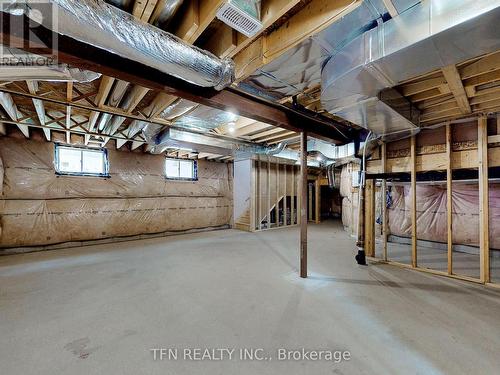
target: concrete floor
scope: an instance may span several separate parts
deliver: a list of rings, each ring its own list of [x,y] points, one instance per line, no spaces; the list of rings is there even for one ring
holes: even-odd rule
[[[357,266],[353,261],[353,242],[338,224],[310,225],[309,260],[311,276],[308,280],[297,278],[298,244],[298,228],[282,229],[253,234],[231,230],[11,256],[0,257],[0,361],[2,374],[73,374],[385,374],[494,374],[500,367],[500,291],[468,283],[386,265]],[[264,348],[273,361],[183,361],[154,361],[150,348]],[[348,350],[352,359],[338,364],[322,361],[277,361],[275,355],[278,348]]]

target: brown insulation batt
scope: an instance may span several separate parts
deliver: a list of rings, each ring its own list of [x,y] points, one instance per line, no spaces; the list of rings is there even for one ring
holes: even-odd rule
[[[168,181],[164,177],[164,156],[113,150],[108,150],[111,178],[56,176],[53,165],[54,147],[53,143],[3,137],[0,140],[0,173],[3,165],[0,181],[3,179],[0,207],[1,230],[0,247],[38,246],[66,242],[194,229],[231,224],[232,217],[232,165],[199,160],[198,169],[199,181],[189,182]]]

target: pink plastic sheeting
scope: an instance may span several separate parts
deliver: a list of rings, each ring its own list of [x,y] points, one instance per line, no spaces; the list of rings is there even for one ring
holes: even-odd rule
[[[447,243],[447,190],[445,185],[417,185],[417,239]],[[477,184],[464,184],[454,183],[452,189],[453,209],[452,213],[453,231],[453,244],[459,244],[479,246],[479,197]],[[411,203],[410,186],[392,186],[392,195],[393,205],[388,209],[389,221],[389,233],[395,235],[405,237],[411,237]],[[490,248],[500,249],[500,184],[491,184],[489,208],[490,216]]]

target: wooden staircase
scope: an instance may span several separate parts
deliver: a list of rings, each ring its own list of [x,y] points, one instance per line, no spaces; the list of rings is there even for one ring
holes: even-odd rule
[[[237,229],[247,231],[251,231],[250,222],[250,209],[247,209],[236,221],[235,219],[234,228]]]

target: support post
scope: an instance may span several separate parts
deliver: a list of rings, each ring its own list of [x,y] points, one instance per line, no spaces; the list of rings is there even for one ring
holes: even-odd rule
[[[257,179],[257,161],[251,160],[251,179],[250,212],[250,231],[255,233],[256,227],[256,210],[258,185],[257,184],[258,180]]]
[[[279,220],[279,212],[280,192],[280,165],[277,161],[276,166],[276,196],[275,209],[275,213],[276,227],[280,227]]]
[[[300,190],[301,201],[300,210],[301,221],[300,244],[300,277],[307,278],[307,223],[308,225],[307,206],[308,174],[307,167],[307,132],[301,132],[301,172],[300,179],[301,177]]]
[[[416,189],[416,136],[412,136],[411,139],[411,195],[412,199],[411,212],[412,241],[412,267],[417,267],[417,212]]]
[[[383,254],[383,258],[386,262],[388,258],[387,251],[388,227],[388,222],[387,199],[387,180],[384,178],[382,181],[382,190],[381,194],[382,208],[382,228]],[[385,175],[387,172],[386,147],[386,143],[384,142],[381,147],[381,157],[383,172]]]
[[[267,218],[267,226],[266,230],[271,228],[271,162],[269,157],[268,156],[267,163],[267,190],[266,188],[267,196],[266,216]]]
[[[315,182],[315,223],[319,225],[321,218],[320,214],[321,206],[321,193],[320,176],[318,176]]]
[[[370,257],[374,257],[375,249],[375,233],[374,231],[375,227],[374,210],[375,206],[374,202],[375,198],[375,181],[371,179],[366,181],[366,185],[364,190],[365,196],[364,224],[365,236],[365,254]]]
[[[257,173],[258,177],[258,229],[261,230],[262,228],[262,218],[263,220],[262,213],[262,172],[263,168],[262,165],[263,165],[261,160],[259,158],[258,165],[258,169]]]
[[[453,210],[452,193],[452,143],[451,128],[451,124],[449,121],[446,125],[446,143],[447,165],[447,244],[448,266],[447,270],[449,275],[452,275],[453,271],[453,248],[452,215]]]
[[[478,151],[479,173],[479,195],[480,233],[480,278],[481,282],[485,283],[490,281],[489,259],[489,196],[488,173],[488,162],[487,119],[485,116],[481,116],[478,120]]]
[[[283,212],[284,222],[284,226],[287,226],[288,224],[287,203],[288,192],[287,194],[287,172],[288,166],[286,163],[284,166],[284,193]]]

